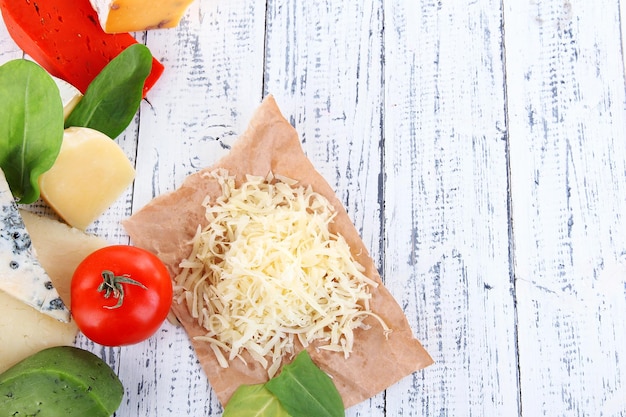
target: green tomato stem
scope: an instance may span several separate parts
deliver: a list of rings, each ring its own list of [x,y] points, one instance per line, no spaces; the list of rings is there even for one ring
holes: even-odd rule
[[[111,271],[105,270],[101,273],[103,281],[98,287],[98,292],[105,292],[104,297],[108,299],[112,296],[118,300],[115,306],[104,306],[104,308],[111,309],[115,309],[122,306],[124,298],[124,289],[122,285],[123,283],[140,286],[145,289],[148,289],[142,283],[133,279],[128,275],[117,276]]]

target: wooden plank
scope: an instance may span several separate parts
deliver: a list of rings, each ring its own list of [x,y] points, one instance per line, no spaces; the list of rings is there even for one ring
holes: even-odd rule
[[[509,102],[512,211],[514,220],[515,270],[519,324],[519,348],[523,414],[528,416],[625,415],[626,331],[622,321],[626,313],[626,222],[623,214],[626,210],[626,132],[625,83],[619,1],[518,2],[505,0],[507,83]]]
[[[370,251],[379,266],[383,263],[380,251],[382,202],[379,197],[381,166],[382,78],[382,5],[380,1],[342,2],[327,0],[304,1],[268,1],[265,91],[274,95],[285,115],[300,133],[305,151],[315,166],[329,182],[343,202]],[[348,410],[348,415],[384,416],[384,397],[382,394]]]
[[[141,105],[136,133],[137,151],[136,167],[137,171],[132,203],[133,210],[139,209],[155,196],[175,189],[187,175],[212,164],[227,152],[231,144],[245,128],[252,113],[261,100],[262,89],[265,11],[264,4],[251,0],[221,2],[197,0],[190,7],[177,28],[147,32],[145,42],[154,54],[166,67],[165,73]],[[220,416],[222,409],[198,363],[187,336],[182,329],[166,323],[154,337],[142,344],[123,348],[115,365],[128,393],[117,415],[121,417],[167,415]]]
[[[502,13],[499,1],[450,2],[390,0],[385,2],[385,127],[384,135],[385,269],[387,284],[403,305],[416,332],[437,363],[387,391],[387,415],[488,416],[519,416],[514,305],[509,256],[509,228],[505,99],[502,54]]]
[[[262,93],[264,25],[265,8],[257,2],[242,0],[227,3],[203,0],[193,3],[178,27],[174,29],[148,32],[147,44],[166,67],[163,77],[148,96],[141,109],[137,168],[140,176],[149,181],[135,186],[134,207],[141,207],[155,196],[175,188],[187,175],[213,163],[227,152],[232,142],[245,128],[252,113],[260,102]]]
[[[17,46],[10,36],[8,31],[3,21],[0,25],[0,65],[8,61],[13,59],[22,58],[24,55],[23,51]]]
[[[118,244],[128,241],[119,221],[157,195],[175,188],[187,174],[216,161],[242,130],[264,93],[272,93],[300,133],[308,156],[339,193],[382,271],[385,283],[406,310],[412,327],[438,363],[348,411],[348,415],[394,416],[399,415],[626,415],[624,390],[626,331],[621,319],[626,315],[626,197],[626,113],[624,37],[626,10],[617,0],[545,2],[494,1],[448,2],[398,0],[351,2],[273,0],[266,5],[250,0],[223,2],[196,0],[179,28],[137,35],[168,68],[128,130],[117,141],[137,167],[137,183],[89,229]],[[144,345],[105,349],[80,338],[78,344],[104,357],[119,373],[128,391],[117,416],[221,415],[221,410],[182,330],[168,324]],[[0,24],[0,62],[23,56]],[[508,205],[507,169],[510,169],[511,210]],[[519,338],[519,376],[516,361],[516,331]],[[514,219],[510,244],[509,216]],[[51,214],[41,203],[35,209]],[[517,323],[513,301],[518,301]],[[521,405],[517,384],[521,378]]]

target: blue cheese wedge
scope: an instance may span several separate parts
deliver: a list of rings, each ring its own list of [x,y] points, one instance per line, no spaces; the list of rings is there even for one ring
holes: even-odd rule
[[[36,256],[32,243],[7,182],[4,173],[0,169],[0,289],[8,294],[41,312],[63,322],[70,322],[70,313],[62,301],[50,278],[41,265]]]

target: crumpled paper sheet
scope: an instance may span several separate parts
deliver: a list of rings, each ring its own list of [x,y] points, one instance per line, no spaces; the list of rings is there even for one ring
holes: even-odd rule
[[[371,309],[382,318],[393,331],[387,339],[376,319],[368,318],[366,322],[372,326],[369,330],[355,330],[354,351],[347,360],[343,354],[316,349],[314,345],[307,347],[314,362],[331,376],[343,399],[346,408],[372,397],[406,376],[431,364],[433,360],[412,333],[402,309],[383,285],[374,263],[343,205],[327,182],[316,170],[304,153],[297,132],[282,115],[273,97],[268,95],[254,114],[246,131],[234,144],[229,154],[210,167],[188,176],[178,190],[157,197],[123,223],[134,245],[144,248],[154,253],[167,265],[173,277],[180,272],[179,262],[191,252],[190,244],[199,224],[206,225],[202,203],[208,194],[215,198],[222,194],[216,181],[202,175],[217,168],[225,168],[241,182],[247,174],[265,176],[271,171],[297,180],[304,186],[310,185],[329,200],[338,212],[332,228],[346,238],[357,261],[366,267],[366,275],[381,284],[372,290]],[[184,305],[174,302],[172,309],[188,334],[203,369],[221,403],[225,405],[238,385],[261,383],[267,380],[267,372],[244,352],[247,364],[236,358],[227,369],[220,367],[213,353],[206,343],[195,341],[194,337],[205,333],[191,316]],[[284,358],[285,364],[294,358]]]

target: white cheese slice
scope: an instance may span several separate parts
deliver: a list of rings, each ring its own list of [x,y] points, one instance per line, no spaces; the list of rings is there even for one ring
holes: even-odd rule
[[[63,107],[64,121],[68,117],[71,112],[82,98],[83,96],[81,92],[76,88],[67,82],[63,80],[56,77],[52,76],[52,78],[55,82],[59,90],[62,101]]]
[[[0,290],[29,305],[41,312],[63,322],[70,322],[70,313],[61,299],[50,278],[43,268],[38,260],[28,232],[25,226],[3,172],[0,169]]]

